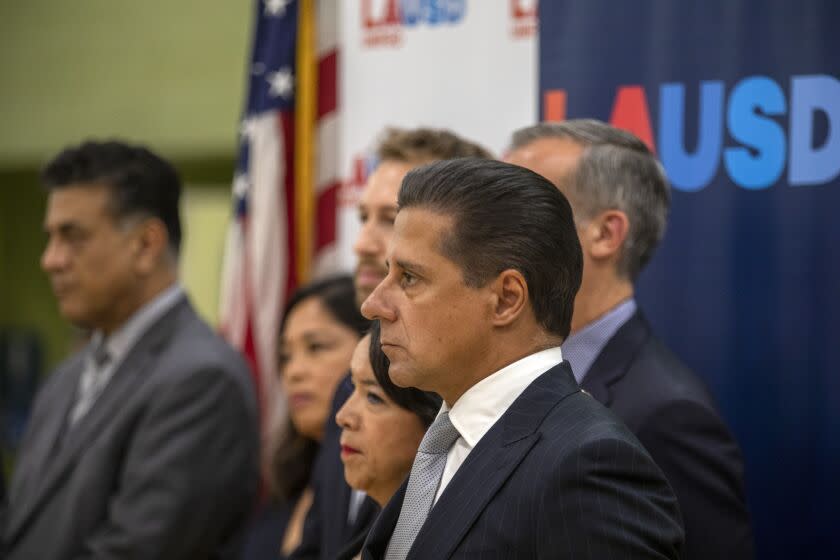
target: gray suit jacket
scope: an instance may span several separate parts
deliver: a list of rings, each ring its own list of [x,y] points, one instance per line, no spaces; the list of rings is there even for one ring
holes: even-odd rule
[[[221,557],[229,550],[242,521],[250,510],[258,481],[258,426],[255,399],[246,366],[239,356],[199,319],[185,298],[153,325],[129,353],[89,412],[71,429],[66,424],[82,369],[84,352],[71,358],[50,376],[37,397],[10,486],[1,543],[9,560],[102,558],[137,559],[193,559]]]

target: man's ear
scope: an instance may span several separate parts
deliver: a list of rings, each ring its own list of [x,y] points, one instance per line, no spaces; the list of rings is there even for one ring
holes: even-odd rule
[[[608,210],[598,214],[583,225],[580,230],[581,241],[584,249],[593,260],[605,260],[616,256],[620,253],[629,233],[630,224],[626,214],[619,210]]]
[[[137,230],[135,234],[133,249],[135,252],[135,264],[138,270],[142,273],[148,273],[155,269],[163,255],[168,249],[168,233],[165,226],[159,219],[153,218],[149,218],[144,220],[136,226]]]
[[[507,269],[498,275],[491,285],[493,297],[492,322],[494,326],[507,326],[516,321],[526,310],[529,300],[529,294],[527,282],[520,271],[513,269]]]

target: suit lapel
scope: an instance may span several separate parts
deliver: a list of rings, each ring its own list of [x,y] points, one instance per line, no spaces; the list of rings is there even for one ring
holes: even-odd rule
[[[564,362],[544,373],[525,390],[491,429],[476,445],[433,507],[408,556],[413,559],[436,558],[449,558],[480,514],[540,438],[538,428],[551,409],[564,398],[579,391],[568,363]]]
[[[21,510],[21,514],[9,522],[8,533],[10,541],[37,510],[72,469],[81,453],[105,428],[131,398],[138,385],[149,376],[142,374],[148,371],[155,357],[172,337],[177,321],[177,314],[191,309],[185,299],[155,322],[130,351],[88,413],[73,427],[65,426],[70,408],[75,400],[75,384],[71,389],[68,382],[68,401],[62,415],[49,418],[51,431],[57,432],[50,436],[51,446],[50,453],[40,459],[45,467],[42,473],[41,481],[32,488],[33,496]],[[77,383],[81,368],[72,376]],[[55,445],[57,437],[65,438],[59,445]],[[52,460],[49,456],[54,451],[55,456]]]
[[[374,522],[364,543],[362,556],[363,560],[371,560],[384,558],[386,549],[396,525],[404,499],[407,486],[407,479],[386,505]]]
[[[612,398],[609,387],[621,378],[626,372],[642,345],[650,336],[651,332],[650,327],[641,312],[637,311],[611,338],[598,356],[581,383],[581,387],[591,394],[594,398],[606,406],[611,404]]]
[[[66,421],[75,402],[80,378],[84,369],[85,357],[89,351],[88,347],[76,356],[65,372],[57,372],[53,375],[59,375],[65,377],[59,381],[61,387],[55,391],[59,400],[53,413],[44,418],[43,434],[34,453],[32,464],[37,471],[39,476],[43,474],[62,445],[62,440],[66,434]]]

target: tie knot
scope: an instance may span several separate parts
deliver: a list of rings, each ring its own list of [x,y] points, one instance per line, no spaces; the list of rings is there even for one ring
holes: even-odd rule
[[[111,358],[110,354],[108,350],[104,341],[100,341],[99,343],[94,346],[92,354],[93,361],[97,369],[101,369],[106,366],[109,362]]]
[[[460,434],[450,420],[448,411],[440,413],[426,433],[419,447],[419,451],[430,454],[440,454],[447,453],[452,446],[459,438]]]

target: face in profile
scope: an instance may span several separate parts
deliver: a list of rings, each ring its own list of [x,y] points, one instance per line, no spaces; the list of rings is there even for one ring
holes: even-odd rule
[[[342,427],[341,444],[341,457],[344,464],[345,478],[351,487],[364,491],[382,506],[387,502],[409,473],[416,453],[425,431],[425,427],[417,415],[399,406],[389,399],[376,380],[369,359],[370,335],[361,340],[354,351],[351,364],[351,372],[354,388],[353,393],[336,415],[337,422]]]
[[[338,383],[347,370],[354,347],[359,338],[356,332],[339,321],[332,315],[316,295],[302,301],[289,312],[281,336],[279,354],[279,370],[283,392],[287,400],[291,420],[297,431],[307,438],[320,440],[323,434],[323,428],[330,410],[332,398]]]
[[[393,233],[393,226],[397,211],[397,198],[402,179],[413,166],[407,163],[385,160],[376,169],[369,178],[360,198],[359,209],[361,228],[354,246],[357,262],[354,278],[358,305],[362,303],[385,276],[387,272],[385,261],[387,248]]]
[[[110,330],[118,326],[136,299],[137,270],[135,257],[138,249],[135,228],[121,226],[109,208],[110,192],[104,185],[69,185],[52,191],[48,199],[44,227],[48,240],[41,259],[41,267],[47,273],[61,313],[69,321],[83,328]]]
[[[380,320],[382,349],[390,361],[390,376],[394,383],[403,387],[413,387],[438,393],[452,406],[454,397],[460,396],[463,380],[457,372],[468,372],[494,349],[490,346],[494,305],[493,294],[486,288],[472,288],[465,284],[461,268],[440,251],[442,239],[451,232],[453,221],[451,217],[422,208],[410,207],[399,212],[388,259],[389,269],[388,275],[361,307],[364,316]]]

